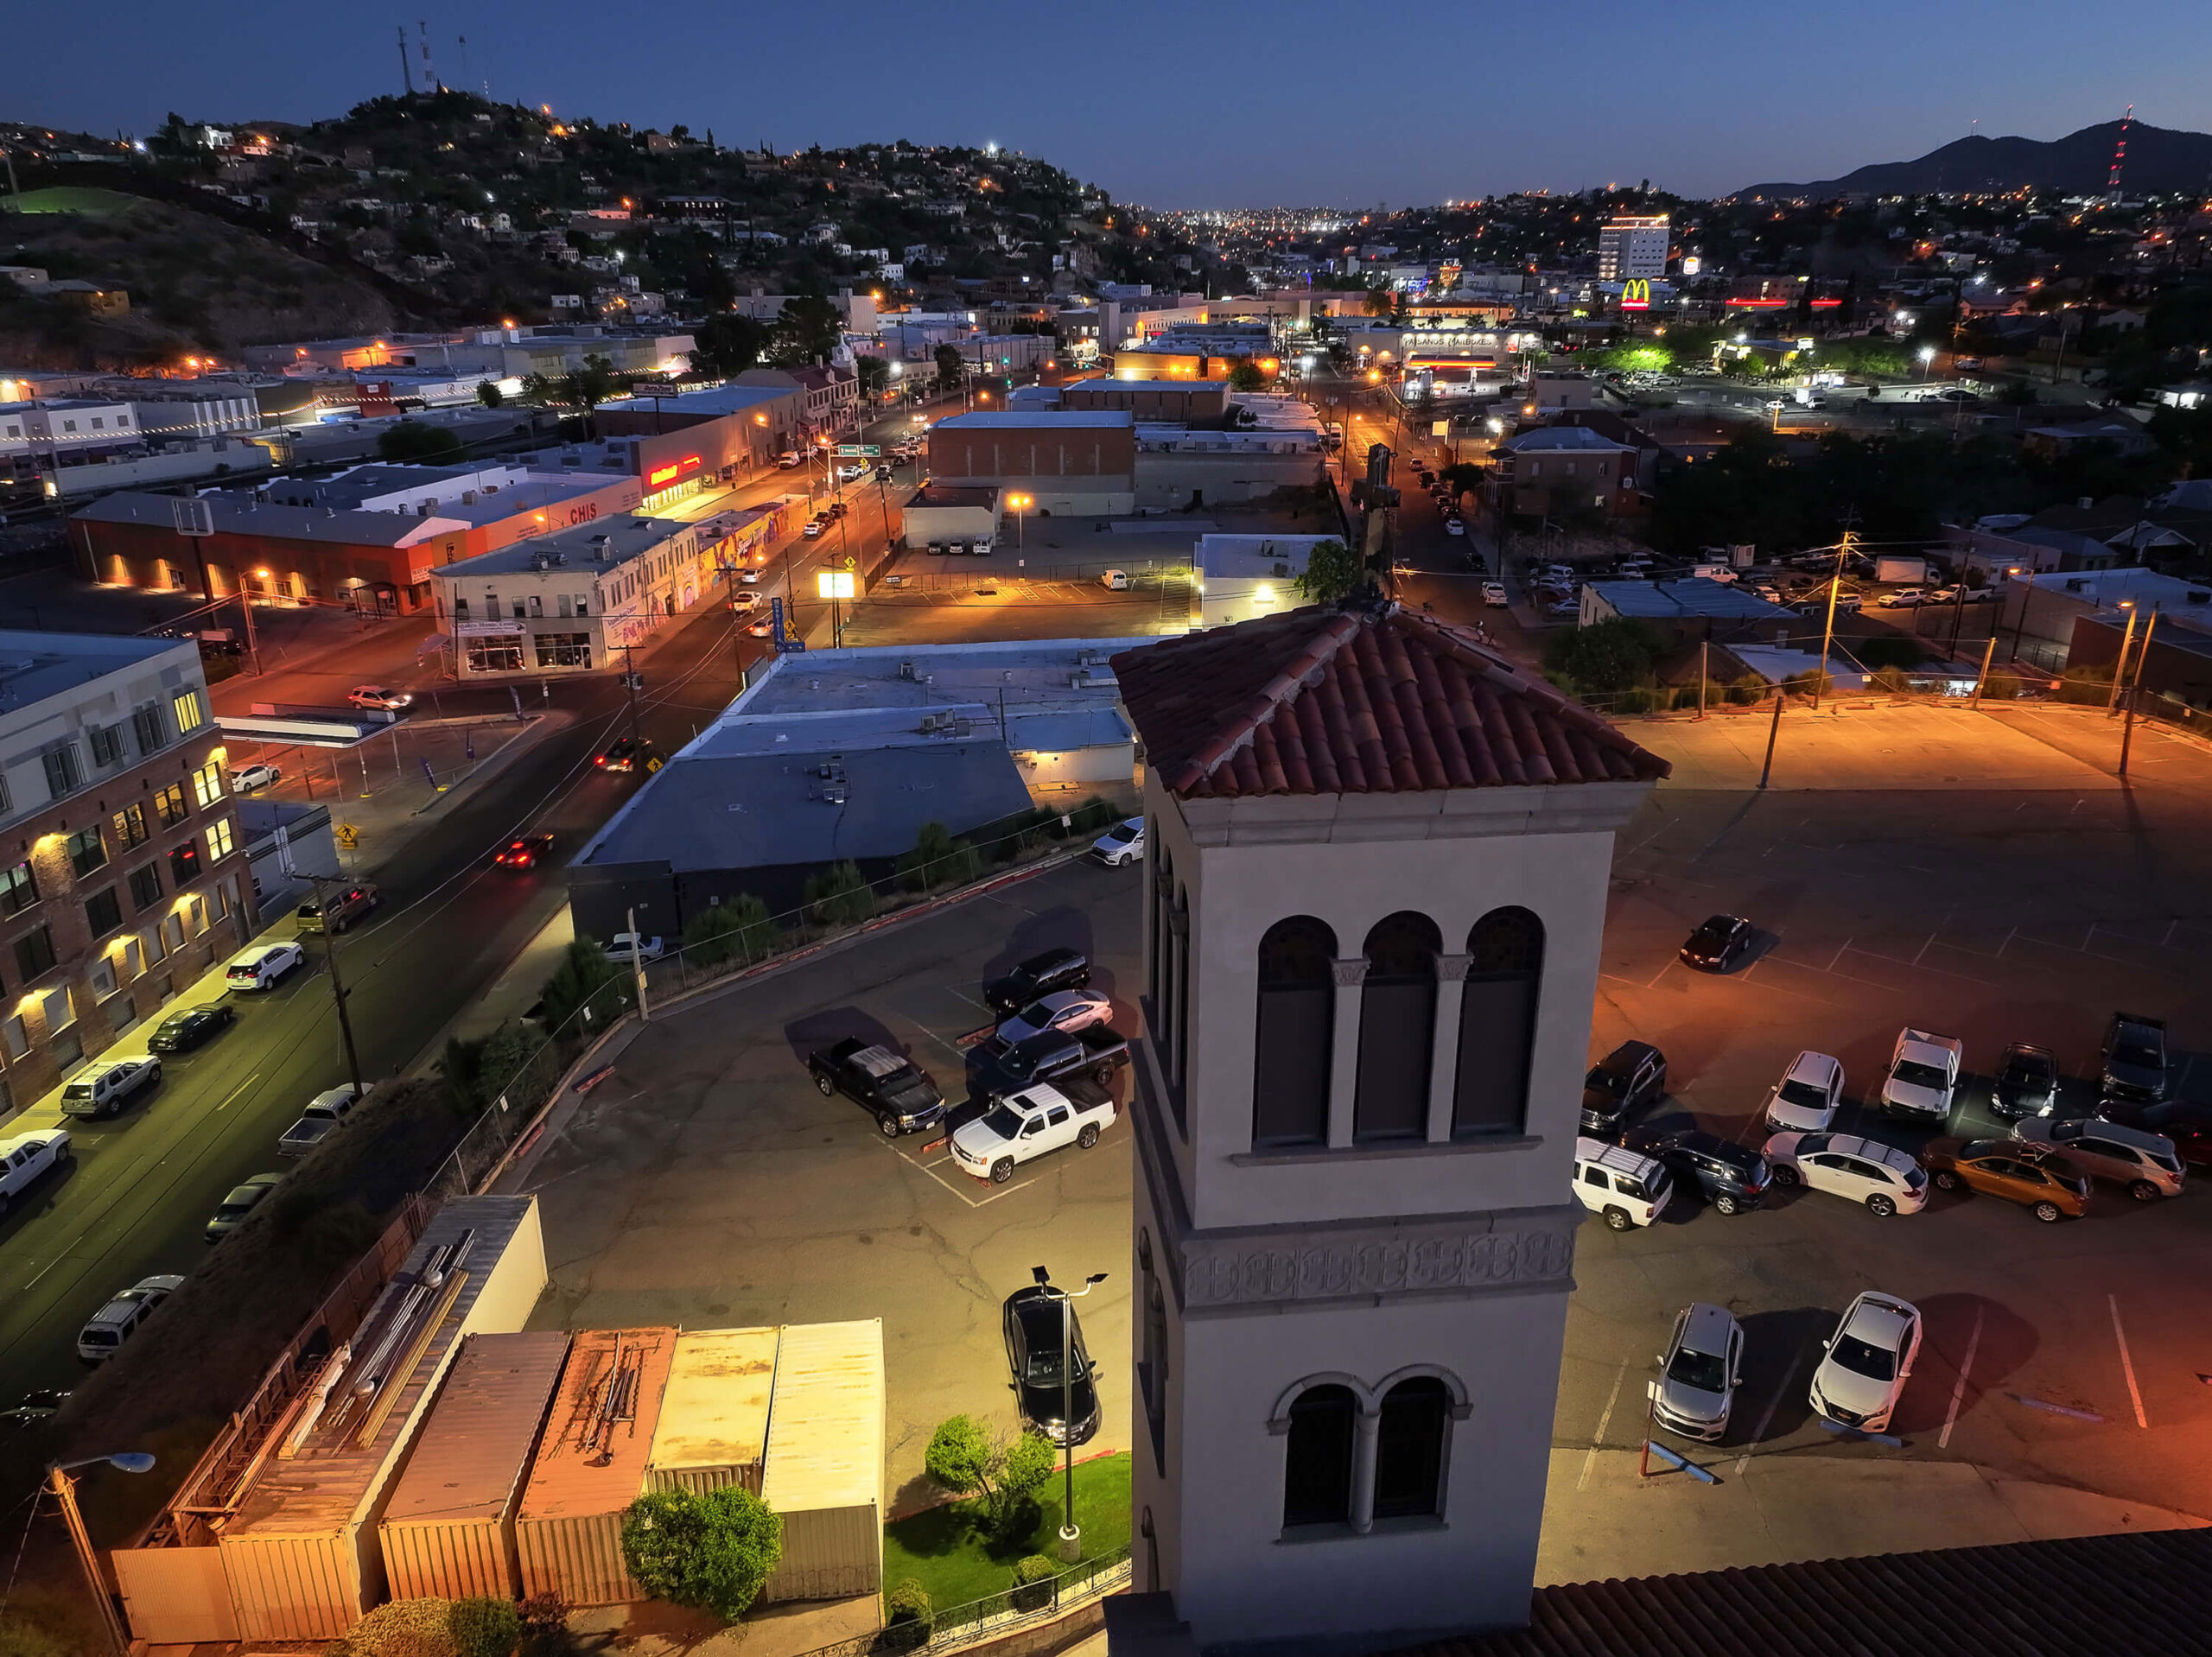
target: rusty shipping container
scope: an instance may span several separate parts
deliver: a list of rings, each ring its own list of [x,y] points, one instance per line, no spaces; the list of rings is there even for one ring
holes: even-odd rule
[[[645,1489],[645,1470],[677,1337],[673,1328],[585,1331],[575,1334],[518,1514],[515,1528],[524,1597],[555,1591],[573,1607],[620,1603],[646,1597],[626,1571],[620,1541],[624,1509]]]
[[[471,1336],[464,1343],[384,1514],[378,1534],[390,1589],[394,1598],[489,1597],[511,1600],[521,1597],[519,1559],[514,1537],[515,1513],[545,1417],[566,1358],[570,1338],[563,1331]]]
[[[342,1635],[386,1596],[378,1525],[440,1382],[465,1336],[476,1333],[510,1332],[520,1328],[547,1280],[535,1197],[470,1197],[450,1202],[435,1216],[352,1341],[346,1364],[272,1428],[272,1443],[217,1543],[242,1640],[322,1640]],[[446,1252],[466,1238],[466,1254],[451,1259]]]
[[[679,1335],[646,1470],[648,1489],[683,1489],[700,1494],[733,1484],[760,1494],[780,1331],[771,1327],[690,1331]]]
[[[761,1494],[783,1521],[783,1558],[762,1593],[770,1600],[843,1597],[880,1592],[882,1579],[883,1460],[886,1406],[881,1322],[874,1320],[785,1327],[777,1356]]]

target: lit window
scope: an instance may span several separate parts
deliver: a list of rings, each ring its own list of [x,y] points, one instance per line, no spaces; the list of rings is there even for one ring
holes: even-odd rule
[[[197,690],[188,690],[180,693],[174,698],[172,704],[180,733],[188,733],[204,723],[205,717]]]
[[[223,795],[223,780],[220,767],[213,761],[192,773],[192,780],[194,799],[197,805],[205,808],[217,802]]]
[[[184,820],[188,811],[181,785],[172,784],[158,790],[154,797],[155,809],[162,827],[173,827]]]
[[[216,861],[230,854],[233,848],[233,830],[231,820],[225,818],[216,822],[207,831],[209,860]]]

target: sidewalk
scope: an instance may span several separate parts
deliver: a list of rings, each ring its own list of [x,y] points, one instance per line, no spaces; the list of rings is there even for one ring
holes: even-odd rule
[[[575,935],[572,915],[564,892],[553,895],[558,905],[551,918],[540,927],[494,979],[431,1037],[406,1070],[410,1076],[429,1076],[449,1039],[473,1041],[488,1035],[509,1020],[520,1019],[534,1005]]]

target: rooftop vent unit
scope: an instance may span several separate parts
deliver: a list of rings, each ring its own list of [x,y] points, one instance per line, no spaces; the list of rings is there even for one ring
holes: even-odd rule
[[[1093,688],[1103,682],[1102,677],[1084,670],[1077,670],[1071,674],[1069,682],[1071,689],[1083,689]]]
[[[824,803],[840,806],[847,803],[847,788],[842,782],[825,784],[822,791],[821,797]]]
[[[1077,666],[1089,667],[1097,665],[1101,659],[1100,652],[1095,650],[1087,649],[1079,651],[1077,657]]]
[[[549,555],[550,563],[557,567],[565,566],[568,561],[565,551],[555,550]]]
[[[2083,579],[2073,578],[2066,581],[2064,588],[2070,593],[2080,593],[2085,590],[2087,583]]]
[[[916,664],[912,660],[900,662],[898,670],[898,676],[901,681],[913,682],[918,679],[918,672]]]
[[[1273,575],[1277,579],[1287,579],[1291,574],[1288,562],[1278,561],[1273,566]]]
[[[477,498],[477,492],[474,490],[464,490],[461,497],[461,504],[465,505],[474,504]]]

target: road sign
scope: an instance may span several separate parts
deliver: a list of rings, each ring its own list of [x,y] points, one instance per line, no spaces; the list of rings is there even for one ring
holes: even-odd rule
[[[773,649],[779,654],[803,653],[806,647],[804,640],[786,634],[783,598],[779,596],[770,599]]]
[[[842,458],[875,458],[880,455],[880,446],[874,444],[839,444],[835,450],[836,456]]]
[[[339,845],[347,849],[356,848],[359,842],[359,830],[349,823],[341,823],[336,826],[335,837]]]

